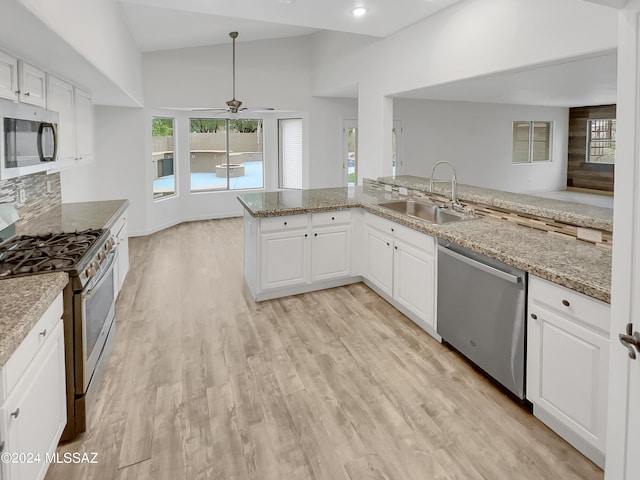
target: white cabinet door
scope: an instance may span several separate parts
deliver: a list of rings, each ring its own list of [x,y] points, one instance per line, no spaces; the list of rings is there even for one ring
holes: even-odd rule
[[[587,328],[580,324],[533,303],[529,305],[527,364],[527,397],[534,405],[534,414],[540,418],[598,464],[604,465],[604,454],[596,456],[588,450],[584,451],[580,441],[577,445],[571,436],[576,435],[599,452],[604,452],[605,448],[607,404],[609,339],[604,335]],[[558,423],[568,429],[558,428]]]
[[[4,404],[0,412],[3,422],[6,427],[5,451],[11,453],[40,454],[40,462],[18,462],[5,464],[6,472],[11,480],[38,480],[43,479],[47,471],[49,464],[45,462],[46,455],[54,452],[66,422],[66,403],[63,330],[62,321],[59,321],[46,343],[38,353]]]
[[[129,269],[129,254],[128,231],[128,222],[125,222],[117,237],[118,259],[118,293],[121,289]]]
[[[76,125],[76,155],[78,161],[88,161],[93,159],[94,153],[94,124],[91,95],[75,87],[74,92],[75,119]]]
[[[60,166],[70,165],[74,162],[76,155],[75,126],[74,99],[74,90],[72,85],[57,78],[49,75],[47,78],[47,109],[55,111],[59,113],[58,130],[58,160]]]
[[[296,230],[261,234],[260,266],[261,282],[261,290],[304,284],[308,282],[309,246],[308,229],[300,229]]]
[[[366,257],[365,264],[366,278],[383,292],[391,297],[393,293],[393,250],[392,246],[393,242],[392,238],[375,229],[370,227],[366,227],[365,238],[365,243]]]
[[[335,278],[347,277],[350,273],[350,227],[346,226],[338,227],[317,228],[312,231],[311,262],[311,271],[312,281],[320,281]]]
[[[4,98],[16,101],[18,98],[18,59],[0,51],[0,98]]]
[[[45,108],[46,104],[46,75],[44,71],[24,62],[19,61],[19,98],[20,102],[31,104]]]
[[[405,307],[413,312],[430,327],[434,327],[435,269],[435,260],[433,256],[409,244],[396,240],[394,244],[394,267],[393,298]]]

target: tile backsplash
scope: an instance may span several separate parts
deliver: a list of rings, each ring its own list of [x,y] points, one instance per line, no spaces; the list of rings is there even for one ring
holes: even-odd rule
[[[12,203],[16,208],[20,216],[17,225],[27,222],[31,219],[46,212],[47,210],[61,205],[61,186],[59,173],[48,174],[44,173],[38,173],[5,180],[0,180],[0,203]],[[20,202],[20,190],[24,189],[24,202]]]

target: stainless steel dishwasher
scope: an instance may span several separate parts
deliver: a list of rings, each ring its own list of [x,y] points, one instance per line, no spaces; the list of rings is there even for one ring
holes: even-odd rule
[[[440,240],[438,248],[437,332],[444,340],[519,398],[524,400],[525,370],[525,356],[526,272],[447,241]]]

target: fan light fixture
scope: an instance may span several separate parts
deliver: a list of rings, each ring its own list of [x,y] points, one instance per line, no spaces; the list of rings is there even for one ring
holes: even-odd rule
[[[355,7],[352,11],[352,14],[356,17],[360,17],[366,14],[367,12],[367,8],[362,6],[357,6],[359,7]]]
[[[233,43],[232,50],[232,90],[233,98],[226,102],[227,108],[203,108],[191,109],[194,111],[213,111],[217,110],[222,111],[226,111],[230,113],[235,114],[242,111],[257,112],[273,111],[275,108],[267,107],[242,107],[242,102],[235,98],[236,77],[235,62],[235,49],[236,39],[238,36],[238,32],[230,32],[229,35],[232,39]]]

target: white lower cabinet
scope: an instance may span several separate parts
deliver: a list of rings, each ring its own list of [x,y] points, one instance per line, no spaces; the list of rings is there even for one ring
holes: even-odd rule
[[[390,296],[393,295],[394,260],[393,247],[393,238],[389,235],[385,234],[374,228],[367,226],[366,228],[365,249],[366,253],[365,268],[365,278],[382,292]]]
[[[423,250],[401,241],[395,240],[394,245],[394,270],[393,295],[395,300],[414,313],[429,326],[435,330],[435,276],[436,272],[434,255],[430,254]]]
[[[63,323],[61,319],[62,311],[62,293],[12,356],[3,369],[3,382],[6,387],[6,396],[0,408],[0,429],[4,455],[9,455],[10,461],[3,461],[0,466],[4,480],[39,480],[44,478],[49,466],[48,460],[54,452],[66,423],[66,402]]]
[[[262,290],[293,286],[308,283],[308,270],[307,266],[309,253],[309,245],[308,230],[304,228],[281,232],[265,233],[261,235],[261,286]]]
[[[368,213],[365,219],[365,281],[379,293],[387,297],[389,301],[428,333],[437,338],[435,322],[435,278],[436,272],[435,239],[429,235],[405,227]]]
[[[129,270],[129,256],[128,233],[128,209],[126,209],[114,224],[110,231],[112,236],[116,242],[117,249],[114,272],[114,284],[116,292],[120,292],[126,276]]]
[[[341,211],[263,218],[257,219],[245,213],[244,220],[244,235],[245,245],[244,268],[245,278],[254,298],[260,300],[352,283],[359,278],[352,278],[351,269],[352,242],[351,237],[351,211]]]
[[[348,277],[350,273],[350,252],[351,248],[350,231],[350,226],[337,226],[333,227],[320,227],[312,229],[311,266],[312,282],[344,277]]]
[[[602,302],[531,275],[529,287],[529,307],[527,353],[527,399],[532,402],[536,416],[603,469],[605,456],[609,351],[609,306]]]

